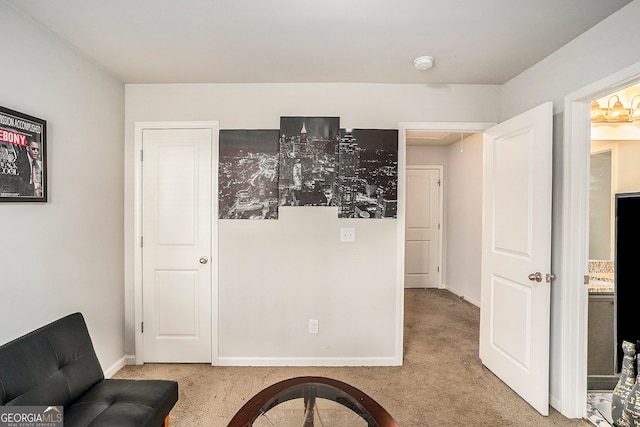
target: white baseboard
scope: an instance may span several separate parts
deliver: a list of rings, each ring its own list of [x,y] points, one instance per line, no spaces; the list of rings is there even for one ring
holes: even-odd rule
[[[126,362],[126,356],[120,359],[115,363],[104,371],[104,374],[105,378],[110,378],[121,369],[125,366]]]
[[[310,367],[335,367],[348,366],[352,367],[365,366],[402,366],[402,361],[395,357],[367,358],[279,358],[261,357],[257,358],[245,357],[219,357],[217,365],[222,366],[287,366]]]
[[[259,357],[219,357],[214,366],[247,366],[278,367],[290,366],[311,367],[336,367],[347,366],[351,367],[368,366],[402,366],[402,357],[384,357],[346,358],[281,358]],[[136,355],[126,355],[105,372],[105,377],[110,377],[120,369],[126,365],[136,365]]]
[[[550,402],[550,406],[552,407],[559,412],[562,413],[562,406],[560,400],[555,396],[551,394],[549,396]]]
[[[478,301],[474,299],[470,298],[466,296],[464,296],[463,299],[473,305],[479,308],[480,308],[480,301]]]
[[[480,302],[475,300],[475,299],[470,298],[463,293],[454,288],[450,287],[445,284],[444,287],[447,290],[460,298],[461,298],[475,306],[479,308],[480,306]]]

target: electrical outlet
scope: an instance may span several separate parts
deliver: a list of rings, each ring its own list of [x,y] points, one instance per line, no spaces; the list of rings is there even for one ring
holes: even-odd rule
[[[340,230],[340,242],[355,242],[355,228],[353,227],[341,227]]]
[[[317,334],[319,331],[319,321],[316,319],[310,319],[309,322],[309,333],[313,334]]]

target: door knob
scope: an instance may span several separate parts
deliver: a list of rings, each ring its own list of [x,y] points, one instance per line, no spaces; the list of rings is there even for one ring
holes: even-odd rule
[[[528,278],[529,280],[534,281],[541,282],[542,280],[542,275],[540,272],[536,272],[529,275]]]
[[[200,263],[202,264],[206,264],[208,262],[208,258],[206,257],[201,257],[199,260]]]

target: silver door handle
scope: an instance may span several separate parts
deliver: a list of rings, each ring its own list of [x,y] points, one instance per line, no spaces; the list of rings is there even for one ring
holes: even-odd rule
[[[208,258],[206,257],[201,257],[199,260],[200,263],[202,264],[206,264],[208,262]]]
[[[536,272],[529,275],[528,278],[529,280],[534,281],[541,282],[542,280],[542,275],[540,272]]]

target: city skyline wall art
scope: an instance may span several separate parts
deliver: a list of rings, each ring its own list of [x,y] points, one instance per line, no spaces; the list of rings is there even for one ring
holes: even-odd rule
[[[356,129],[340,128],[338,117],[281,117],[281,128],[277,130],[220,130],[219,145],[219,219],[278,219],[278,206],[336,206],[338,218],[356,218],[360,219],[397,218],[398,160],[398,129]]]
[[[398,131],[394,129],[341,129],[335,195],[335,202],[338,207],[338,218],[397,218],[398,158]]]
[[[219,219],[278,219],[278,174],[279,130],[219,130],[219,170],[218,175]]]
[[[280,118],[279,160],[279,206],[335,206],[335,194],[336,166],[338,159],[337,149],[340,136],[340,117],[311,117],[294,116]]]

